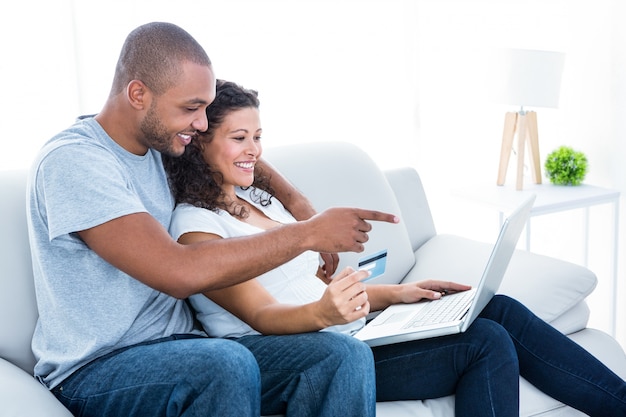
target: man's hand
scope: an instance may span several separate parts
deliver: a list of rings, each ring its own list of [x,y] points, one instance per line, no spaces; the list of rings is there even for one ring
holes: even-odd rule
[[[399,223],[399,218],[395,215],[372,210],[352,208],[330,208],[316,215],[304,222],[308,224],[310,232],[307,237],[310,249],[322,253],[333,253],[349,251],[356,252],[362,252],[364,248],[363,244],[369,240],[367,233],[373,228],[367,220],[382,221],[392,223]]]
[[[317,274],[316,274],[321,280],[327,284],[331,283],[333,274],[336,272],[339,262],[339,258],[338,254],[334,253],[322,253],[320,254],[322,261],[322,263],[318,269]]]

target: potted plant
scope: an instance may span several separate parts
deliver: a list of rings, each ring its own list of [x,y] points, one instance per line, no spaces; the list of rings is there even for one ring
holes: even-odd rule
[[[544,167],[546,175],[552,184],[559,185],[580,185],[584,179],[587,172],[588,165],[586,156],[582,152],[576,151],[570,147],[566,146],[562,146],[549,154],[546,159]]]

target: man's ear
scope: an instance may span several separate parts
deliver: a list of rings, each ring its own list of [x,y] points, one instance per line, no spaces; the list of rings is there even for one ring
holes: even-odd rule
[[[149,106],[149,99],[150,91],[144,83],[139,80],[132,80],[127,87],[127,98],[131,106],[138,110],[146,110]]]

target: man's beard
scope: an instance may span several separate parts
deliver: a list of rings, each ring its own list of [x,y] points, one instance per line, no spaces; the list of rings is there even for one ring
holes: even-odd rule
[[[154,149],[158,152],[172,156],[180,156],[179,153],[174,152],[171,140],[171,136],[161,122],[155,111],[155,107],[153,104],[149,109],[146,116],[141,123],[140,129],[144,137],[145,142],[148,147]]]

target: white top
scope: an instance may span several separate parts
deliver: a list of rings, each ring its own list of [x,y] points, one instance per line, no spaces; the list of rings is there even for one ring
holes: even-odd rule
[[[286,304],[306,304],[320,299],[327,285],[315,275],[319,264],[319,256],[314,252],[308,251],[286,263],[256,278],[278,302]],[[263,232],[264,230],[239,220],[223,210],[216,212],[186,204],[180,204],[174,211],[170,228],[171,235],[176,239],[187,232],[202,232],[215,234],[225,238],[243,236]],[[260,333],[203,295],[199,294],[190,297],[190,301],[197,313],[197,317],[208,334],[214,337],[237,337]],[[254,189],[243,190],[238,187],[237,192],[238,196],[251,203],[274,221],[285,224],[296,221],[276,198],[272,198],[272,203],[265,207],[251,200],[250,194]],[[365,324],[365,318],[345,325],[334,326],[323,329],[353,334]]]

